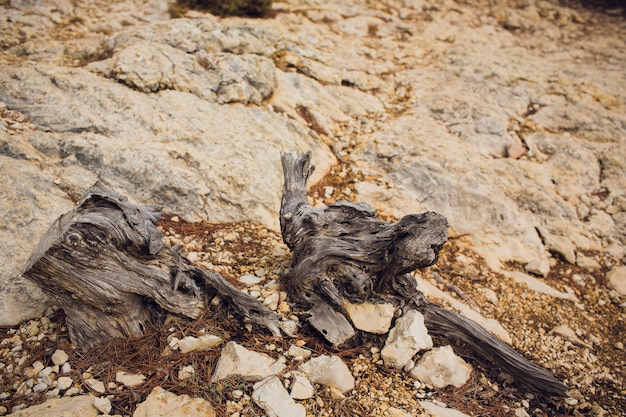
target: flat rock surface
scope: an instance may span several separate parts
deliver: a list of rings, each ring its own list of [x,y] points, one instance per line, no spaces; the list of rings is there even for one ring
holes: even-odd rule
[[[273,3],[274,12],[264,18],[221,18],[195,11],[173,12],[165,0],[76,1],[6,1],[0,4],[0,236],[0,320],[2,327],[0,410],[35,404],[60,393],[54,384],[62,377],[65,397],[89,391],[84,381],[97,380],[112,397],[112,414],[131,415],[138,401],[110,387],[117,369],[146,376],[146,384],[132,388],[146,397],[161,382],[176,381],[166,389],[205,398],[231,415],[263,412],[250,401],[251,385],[209,381],[221,347],[202,352],[167,351],[167,337],[197,336],[217,325],[198,324],[190,334],[180,328],[145,342],[158,356],[124,347],[136,364],[174,360],[158,367],[130,366],[115,349],[92,352],[88,363],[70,347],[60,316],[50,315],[53,302],[20,276],[24,263],[54,219],[71,209],[83,191],[101,179],[138,202],[162,204],[166,215],[162,225],[167,242],[181,244],[199,265],[236,278],[251,274],[263,279],[247,290],[287,317],[292,313],[279,285],[279,273],[288,263],[288,251],[277,234],[282,178],[279,152],[312,150],[316,171],[310,194],[314,203],[327,204],[342,199],[370,202],[386,220],[431,209],[447,216],[452,236],[432,270],[417,275],[430,286],[428,297],[482,320],[527,357],[554,372],[572,388],[571,398],[547,401],[526,397],[501,375],[470,360],[477,374],[467,391],[442,391],[415,385],[403,372],[378,373],[381,345],[368,340],[360,351],[341,356],[356,378],[356,387],[346,400],[317,384],[318,395],[302,401],[308,410],[350,408],[381,416],[391,408],[414,414],[425,412],[418,399],[467,414],[616,415],[626,408],[624,346],[625,301],[623,284],[626,244],[626,25],[622,9],[571,7],[553,0],[389,1],[385,2],[297,0]],[[39,360],[46,368],[55,366],[42,352],[66,351],[69,369],[50,372],[48,379],[23,373]],[[288,347],[258,337],[244,341],[277,359]],[[249,337],[224,325],[225,342]],[[183,383],[175,375],[189,365],[197,372]],[[301,340],[317,357],[323,350],[312,339]],[[98,364],[121,361],[107,370]],[[568,334],[551,331],[566,325]],[[434,279],[437,272],[450,286]]]

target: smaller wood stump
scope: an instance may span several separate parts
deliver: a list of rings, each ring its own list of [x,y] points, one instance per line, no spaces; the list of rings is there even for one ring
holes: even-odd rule
[[[155,226],[161,215],[157,205],[138,205],[97,182],[85,195],[75,209],[60,217],[50,228],[28,261],[23,276],[39,285],[65,313],[69,334],[73,343],[84,349],[96,347],[116,338],[142,336],[147,325],[161,319],[167,312],[196,319],[205,307],[204,294],[217,293],[230,302],[241,315],[244,321],[258,324],[267,328],[274,334],[280,334],[279,316],[256,299],[232,286],[219,274],[193,266],[189,260],[183,256],[181,248],[164,245],[161,232]]]

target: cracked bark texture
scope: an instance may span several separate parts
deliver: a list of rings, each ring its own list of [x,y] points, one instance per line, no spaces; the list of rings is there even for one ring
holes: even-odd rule
[[[161,215],[157,205],[138,205],[97,182],[85,195],[75,208],[61,217],[52,225],[27,263],[23,276],[39,285],[65,313],[67,326],[72,342],[83,349],[94,348],[116,338],[140,337],[148,325],[160,319],[167,312],[192,318],[197,318],[205,307],[204,295],[217,293],[229,302],[238,312],[243,320],[263,326],[276,335],[280,334],[278,315],[254,298],[230,285],[221,275],[193,266],[178,247],[163,245],[161,232],[155,226]]]

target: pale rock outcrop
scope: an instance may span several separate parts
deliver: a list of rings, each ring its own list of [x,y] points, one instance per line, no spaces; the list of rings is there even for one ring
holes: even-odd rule
[[[132,416],[135,417],[214,417],[216,414],[214,409],[209,402],[201,398],[192,398],[187,395],[177,395],[160,387],[155,387],[145,400],[138,405]]]
[[[171,90],[158,91],[151,97],[112,81],[107,81],[83,69],[46,66],[21,66],[5,67],[0,72],[0,99],[12,107],[29,107],[29,116],[42,132],[36,135],[27,132],[6,137],[0,132],[3,154],[1,187],[7,197],[0,204],[6,204],[5,226],[0,228],[0,237],[8,243],[0,249],[1,271],[0,292],[3,299],[0,317],[1,324],[12,324],[43,313],[48,304],[39,289],[20,278],[20,270],[36,244],[56,217],[70,210],[75,200],[98,179],[105,180],[112,186],[135,200],[162,204],[166,211],[183,215],[188,220],[232,221],[247,218],[276,229],[281,185],[280,152],[287,150],[313,150],[316,155],[317,178],[327,170],[334,158],[327,148],[298,123],[267,109],[231,107],[208,102],[188,93]]]
[[[12,417],[56,417],[60,416],[69,417],[95,417],[100,414],[94,405],[95,396],[90,395],[86,395],[58,398],[51,399],[42,404],[29,407],[8,415]]]
[[[21,278],[21,269],[38,241],[58,215],[73,208],[73,204],[65,192],[54,185],[54,174],[38,169],[36,165],[41,159],[30,145],[22,144],[26,150],[18,159],[0,154],[0,210],[3,214],[0,218],[0,236],[4,242],[0,247],[0,307],[0,325],[15,324],[32,317],[42,315],[50,303],[39,287],[32,283]],[[0,149],[12,148],[18,145],[8,136],[0,132]]]

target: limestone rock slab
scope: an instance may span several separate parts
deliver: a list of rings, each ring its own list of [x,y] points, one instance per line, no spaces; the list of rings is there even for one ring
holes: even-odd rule
[[[148,396],[145,401],[139,404],[133,414],[133,417],[214,417],[216,414],[214,409],[210,403],[201,398],[192,398],[187,395],[177,395],[160,387],[155,387]]]
[[[43,404],[35,405],[8,415],[12,417],[95,417],[99,415],[99,412],[94,405],[95,396],[91,395],[80,395],[82,396],[67,397],[50,399]]]

